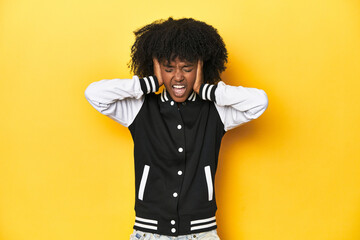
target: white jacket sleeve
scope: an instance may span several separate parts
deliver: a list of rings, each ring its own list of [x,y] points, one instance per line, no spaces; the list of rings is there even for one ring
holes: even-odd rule
[[[132,79],[106,79],[91,83],[85,90],[85,97],[88,101],[96,110],[112,119],[126,127],[130,126],[133,121],[140,110],[145,98],[145,94],[157,91],[159,87],[156,77],[151,77],[139,79],[139,77],[135,75]]]
[[[224,125],[224,130],[227,131],[236,127],[251,120],[259,117],[267,108],[268,104],[268,100],[267,95],[263,90],[254,88],[250,88],[239,86],[234,86],[226,85],[222,80],[216,85],[206,84],[202,84],[200,89],[199,94],[202,99],[207,100],[214,101],[218,112],[221,119]]]

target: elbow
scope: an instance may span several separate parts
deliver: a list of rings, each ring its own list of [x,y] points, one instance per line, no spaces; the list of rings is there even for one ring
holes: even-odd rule
[[[84,94],[86,99],[94,108],[100,112],[101,112],[103,105],[102,107],[100,102],[96,100],[96,90],[91,83],[85,90]]]
[[[260,102],[261,107],[262,106],[264,112],[267,109],[268,105],[268,97],[264,90],[260,90],[261,94],[261,97],[259,98]]]
[[[95,87],[94,89],[92,82],[85,90],[84,95],[85,93],[85,98],[90,101],[90,100],[94,98],[95,92]]]
[[[259,101],[258,104],[257,110],[258,110],[256,114],[255,113],[256,117],[256,118],[263,114],[267,108],[268,106],[268,98],[266,93],[264,92],[266,91],[260,90],[260,94],[258,100]]]
[[[253,102],[256,103],[253,108],[245,112],[245,115],[248,119],[249,120],[255,119],[259,117],[264,113],[268,106],[268,99],[267,95],[263,90],[259,90],[260,92],[261,93],[257,96],[255,101]]]

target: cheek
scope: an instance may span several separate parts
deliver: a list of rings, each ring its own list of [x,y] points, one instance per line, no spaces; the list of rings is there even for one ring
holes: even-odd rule
[[[163,73],[162,71],[162,76],[164,84],[166,85],[164,86],[169,86],[171,81],[172,76],[168,73],[164,71]]]
[[[192,85],[195,83],[196,77],[196,72],[192,72],[188,75],[187,80],[188,78],[188,83]]]

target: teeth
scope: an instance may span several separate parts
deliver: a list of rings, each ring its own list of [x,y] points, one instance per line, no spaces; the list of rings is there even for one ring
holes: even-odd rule
[[[173,85],[174,88],[184,88],[184,86],[180,85]]]

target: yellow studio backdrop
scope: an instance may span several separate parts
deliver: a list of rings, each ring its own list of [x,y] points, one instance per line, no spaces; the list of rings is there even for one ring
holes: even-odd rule
[[[133,77],[126,65],[130,59],[130,48],[134,40],[133,30],[158,19],[190,17],[207,22],[217,28],[229,51],[229,62],[222,78],[228,84],[264,89],[269,99],[268,110],[259,118],[228,132],[223,139],[216,178],[216,185],[218,234],[222,240],[360,240],[360,152],[359,148],[360,96],[360,2],[356,0],[288,0],[196,1],[185,0],[174,2],[161,0],[145,1],[61,0],[49,1],[1,0],[0,5],[0,98],[1,105],[0,130],[0,240],[70,240],[129,239],[135,219],[134,213],[135,189],[133,163],[133,144],[129,130],[96,111],[85,99],[84,91],[91,82],[107,79]]]

